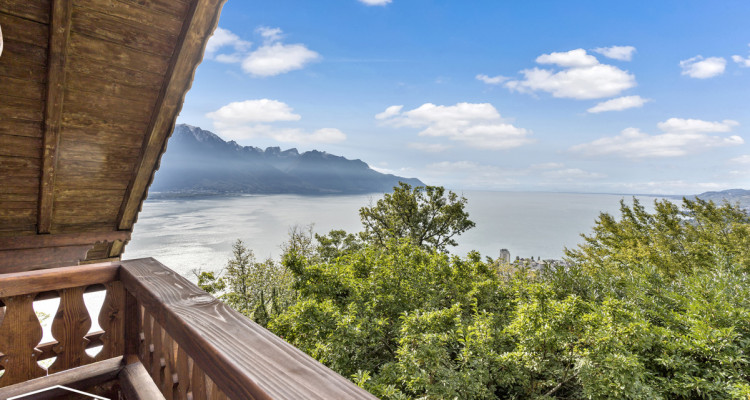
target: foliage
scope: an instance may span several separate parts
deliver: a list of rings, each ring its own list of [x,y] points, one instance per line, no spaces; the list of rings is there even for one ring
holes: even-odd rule
[[[467,200],[450,191],[446,195],[444,187],[434,186],[418,186],[413,188],[408,184],[401,182],[394,189],[393,193],[387,194],[374,205],[359,209],[360,217],[365,229],[363,236],[369,241],[382,246],[390,240],[403,238],[407,238],[414,244],[421,247],[437,249],[443,251],[449,246],[457,245],[454,237],[474,227],[475,223],[468,218],[468,213],[464,210]]]
[[[534,271],[481,259],[477,252],[459,258],[444,251],[454,235],[437,233],[432,240],[429,232],[444,232],[420,221],[426,215],[438,215],[443,206],[423,209],[424,202],[436,204],[435,195],[454,207],[448,213],[470,222],[463,210],[465,199],[444,198],[444,192],[402,186],[383,202],[361,211],[366,231],[361,236],[335,230],[326,235],[313,234],[312,227],[291,229],[280,264],[258,263],[239,246],[222,280],[206,279],[203,283],[208,289],[218,291],[281,337],[383,399],[731,399],[750,398],[750,217],[736,205],[684,200],[682,206],[659,200],[651,213],[635,199],[631,207],[622,202],[620,218],[603,213],[581,246],[567,251],[567,263]],[[229,279],[231,269],[245,275],[272,264],[287,277],[279,283],[294,299],[275,311],[244,305],[243,300],[230,294],[247,289],[249,282]],[[267,289],[250,293],[256,303],[266,304]],[[255,278],[253,286],[261,287],[267,278]]]
[[[252,250],[245,247],[242,241],[238,239],[233,245],[232,254],[222,275],[217,277],[213,272],[198,272],[198,285],[204,290],[215,295],[229,306],[265,326],[272,317],[279,314],[295,301],[296,296],[291,287],[292,276],[287,269],[270,259],[260,262],[256,261]]]
[[[636,201],[632,207],[623,205],[620,221],[602,214],[592,234],[582,246],[568,252],[571,264],[534,272],[526,270],[500,270],[489,260],[483,263],[476,252],[462,259],[431,248],[421,247],[408,238],[354,248],[335,258],[321,258],[313,252],[299,259],[294,273],[301,300],[271,322],[269,327],[291,343],[378,396],[389,399],[598,398],[627,399],[746,398],[750,390],[750,284],[747,272],[747,215],[734,206],[685,201],[682,208],[660,201],[650,214]]]

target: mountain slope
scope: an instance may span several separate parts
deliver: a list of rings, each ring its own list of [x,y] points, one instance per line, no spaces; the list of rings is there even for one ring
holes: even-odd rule
[[[732,203],[739,202],[740,206],[747,209],[750,209],[750,190],[740,189],[727,189],[729,190],[717,191],[711,191],[702,193],[696,196],[694,196],[704,200],[711,200],[715,202],[720,203],[726,200]]]
[[[297,194],[351,194],[389,191],[401,181],[414,185],[424,185],[421,181],[377,172],[360,160],[352,160],[315,150],[300,154],[296,149],[282,150],[278,147],[270,147],[265,150],[250,146],[241,146],[234,141],[226,142],[211,132],[180,123],[176,127],[151,188],[155,192],[234,193],[274,194],[282,193]]]

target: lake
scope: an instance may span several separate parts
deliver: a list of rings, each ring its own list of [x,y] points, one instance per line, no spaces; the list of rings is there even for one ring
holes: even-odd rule
[[[317,196],[281,195],[245,195],[235,196],[182,199],[159,199],[146,201],[136,223],[131,242],[127,246],[122,259],[153,257],[182,274],[191,278],[191,271],[197,269],[218,271],[224,267],[231,254],[231,245],[238,239],[242,239],[248,248],[253,250],[257,259],[278,258],[281,252],[281,245],[287,238],[290,227],[314,224],[314,232],[325,233],[333,229],[343,229],[353,233],[361,230],[358,209],[375,202],[381,195]],[[462,193],[468,199],[467,210],[477,227],[458,237],[459,244],[451,253],[463,255],[472,250],[477,250],[484,256],[497,257],[501,248],[509,249],[512,257],[562,258],[564,247],[573,247],[582,241],[580,233],[589,233],[599,213],[604,211],[619,216],[619,201],[624,198],[630,204],[633,197],[626,195],[519,192],[491,192],[471,191]],[[642,203],[652,208],[653,202],[657,197],[638,196]]]

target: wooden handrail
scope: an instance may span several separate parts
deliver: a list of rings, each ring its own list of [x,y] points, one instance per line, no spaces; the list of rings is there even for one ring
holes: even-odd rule
[[[82,286],[107,283],[117,280],[120,266],[110,262],[48,269],[32,271],[8,273],[0,275],[0,297],[8,297],[31,294]]]
[[[375,399],[375,397],[239,313],[228,307],[183,277],[153,259],[140,259],[121,262],[120,278],[127,291],[135,297],[144,309],[158,324],[153,331],[157,334],[163,330],[229,398],[240,399]],[[156,343],[161,346],[162,338],[157,338]]]

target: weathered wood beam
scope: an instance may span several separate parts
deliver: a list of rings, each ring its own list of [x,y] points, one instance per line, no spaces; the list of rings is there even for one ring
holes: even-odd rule
[[[182,107],[186,93],[190,89],[196,69],[202,58],[206,43],[217,26],[221,8],[226,0],[194,0],[190,5],[167,70],[144,141],[136,168],[131,179],[118,216],[118,230],[131,230],[146,197],[148,187],[152,181],[160,159],[166,148],[166,143],[174,128],[176,118]]]
[[[230,399],[376,399],[372,395],[236,311],[231,309],[186,279],[153,259],[121,261],[120,280],[125,287],[178,345],[194,362]]]
[[[123,368],[123,356],[110,359],[98,362],[24,382],[0,388],[0,399],[6,399],[12,397],[18,396],[60,385],[80,390],[116,379],[118,375]],[[50,390],[24,397],[24,399],[55,399],[67,393],[63,391]]]
[[[55,170],[57,162],[62,121],[65,81],[65,69],[67,61],[67,50],[71,27],[72,5],[72,0],[54,0],[51,7],[51,14],[47,66],[47,92],[44,119],[44,128],[43,161],[39,195],[39,207],[37,227],[37,233],[49,233],[51,224],[54,197]]]
[[[29,294],[34,294],[54,290],[105,283],[117,280],[120,266],[114,263],[103,263],[80,266],[74,266],[33,271],[1,274],[0,278],[0,298]]]
[[[165,399],[164,397],[144,367],[139,361],[128,365],[123,368],[118,377],[124,397],[126,400],[156,400]]]
[[[35,249],[51,247],[57,247],[83,245],[92,245],[97,242],[101,242],[126,241],[130,240],[131,232],[125,231],[112,231],[108,232],[90,232],[70,233],[8,237],[0,237],[0,251],[6,250]]]

